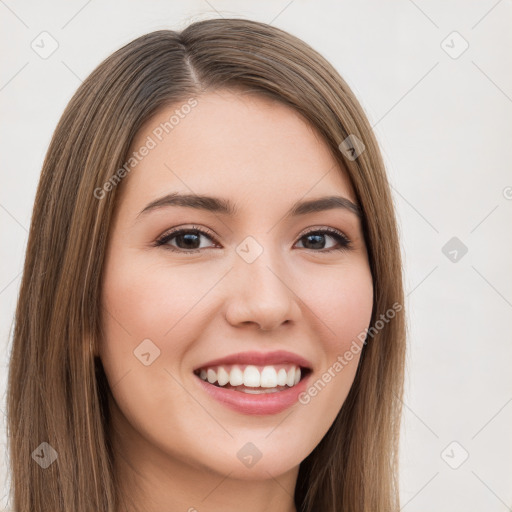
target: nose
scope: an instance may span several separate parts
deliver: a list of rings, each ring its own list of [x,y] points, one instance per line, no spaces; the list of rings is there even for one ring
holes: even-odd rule
[[[279,257],[265,249],[262,254],[251,263],[238,256],[236,257],[233,270],[230,274],[229,297],[226,312],[226,319],[232,326],[257,325],[261,331],[272,331],[285,324],[293,324],[299,319],[301,311],[298,301],[300,300],[294,291],[296,284]]]

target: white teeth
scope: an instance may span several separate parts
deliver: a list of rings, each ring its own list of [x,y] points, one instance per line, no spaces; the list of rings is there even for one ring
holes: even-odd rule
[[[301,378],[301,369],[297,366],[293,366],[287,371],[284,367],[277,370],[275,366],[270,365],[263,367],[261,371],[255,365],[249,365],[242,371],[238,364],[227,368],[223,366],[201,369],[198,376],[203,380],[211,384],[218,383],[218,386],[225,386],[228,384],[234,387],[244,386],[247,388],[261,388],[240,390],[248,393],[257,394],[267,392],[276,392],[280,390],[276,387],[282,387],[286,386],[291,387],[298,384]]]
[[[231,369],[229,383],[232,386],[239,386],[243,384],[244,380],[243,374],[242,372],[238,366],[235,366]]]
[[[277,374],[277,385],[280,386],[285,386],[287,382],[287,373],[285,369],[283,368],[281,368]]]
[[[295,379],[295,368],[291,368],[287,373],[287,385],[291,387],[292,386],[294,385]]]
[[[230,375],[229,374],[224,368],[225,367],[220,367],[218,370],[217,374],[218,380],[218,385],[223,386],[228,383],[230,379]]]
[[[260,382],[261,378],[260,373],[256,367],[249,364],[245,369],[243,373],[243,382],[244,386],[249,387],[260,387]]]
[[[275,388],[277,385],[277,373],[274,367],[270,366],[265,366],[262,371],[261,374],[260,386],[266,388]]]

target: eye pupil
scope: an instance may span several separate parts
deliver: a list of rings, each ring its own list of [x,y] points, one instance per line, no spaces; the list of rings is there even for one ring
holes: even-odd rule
[[[197,229],[185,229],[174,231],[164,236],[157,241],[156,245],[159,246],[163,245],[176,252],[189,253],[193,253],[202,252],[202,249],[200,240],[202,236],[213,241],[216,241],[210,233]],[[350,241],[343,235],[337,232],[329,230],[321,230],[308,233],[304,235],[300,238],[303,248],[320,253],[327,253],[333,251],[340,251],[350,249]],[[326,237],[330,237],[337,242],[337,247],[325,249]]]
[[[321,249],[323,244],[325,243],[325,235],[321,234],[308,234],[310,235],[306,235],[306,239],[314,239],[313,246],[314,247],[305,247],[308,248],[317,249]]]
[[[199,247],[194,246],[194,242],[198,242],[199,240],[199,236],[197,233],[193,233],[189,232],[190,233],[181,234],[176,236],[176,242],[178,246],[181,245],[177,242],[185,240],[186,241],[185,246],[180,248],[189,249],[195,249]],[[190,246],[190,242],[192,242],[192,247]]]

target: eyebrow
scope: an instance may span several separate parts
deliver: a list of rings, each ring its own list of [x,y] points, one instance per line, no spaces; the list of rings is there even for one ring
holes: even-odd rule
[[[137,216],[138,219],[141,215],[160,208],[173,206],[176,207],[186,207],[226,215],[232,217],[238,215],[239,211],[237,207],[228,200],[220,198],[203,195],[191,194],[181,194],[176,192],[168,194],[149,203]],[[339,196],[327,196],[316,199],[296,202],[286,214],[287,217],[294,217],[337,208],[347,210],[361,218],[362,214],[360,207],[345,197]]]

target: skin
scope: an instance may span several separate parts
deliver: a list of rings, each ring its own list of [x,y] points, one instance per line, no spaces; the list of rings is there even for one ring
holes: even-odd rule
[[[291,107],[252,94],[223,90],[198,96],[198,104],[124,179],[110,231],[102,292],[103,336],[99,351],[112,393],[111,405],[116,466],[124,499],[123,510],[131,510],[130,503],[146,511],[271,512],[295,511],[293,496],[299,465],[322,439],[336,417],[352,385],[359,359],[359,353],[306,405],[298,403],[278,414],[249,416],[225,407],[205,393],[192,370],[205,362],[237,352],[287,350],[303,356],[313,364],[313,383],[348,349],[355,338],[370,324],[373,296],[372,281],[360,218],[347,209],[333,209],[288,219],[284,215],[296,201],[338,194],[357,203],[347,175],[339,166],[321,136]],[[236,218],[185,207],[160,207],[137,217],[149,202],[171,192],[206,194],[231,200],[241,211]],[[202,235],[195,247],[174,238],[167,243],[180,253],[153,243],[172,228],[195,226],[213,232],[215,240]],[[341,231],[351,240],[351,249],[323,252],[340,244],[329,234],[315,246],[303,233],[328,227]],[[155,127],[169,118],[176,106],[160,112],[139,131],[132,148],[140,148]],[[145,338],[151,340],[161,353],[149,366],[143,365],[133,352]],[[250,235],[264,250],[250,265],[235,250]],[[239,461],[237,452],[250,441],[263,455],[250,469]],[[188,253],[200,244],[200,252]]]

